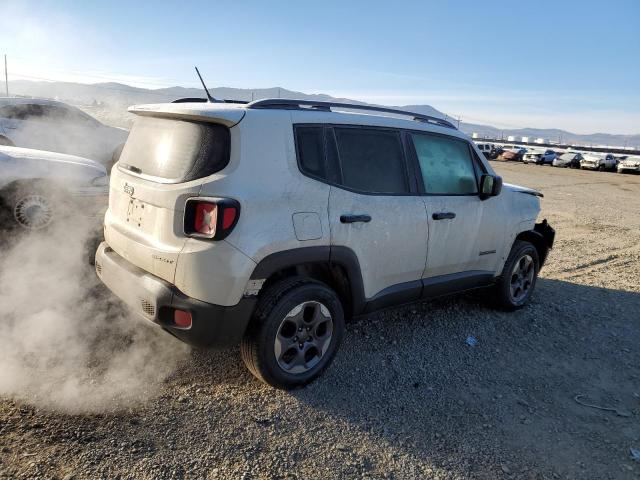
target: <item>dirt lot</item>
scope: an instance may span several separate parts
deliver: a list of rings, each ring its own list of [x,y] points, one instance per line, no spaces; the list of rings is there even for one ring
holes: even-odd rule
[[[290,393],[275,391],[257,382],[242,368],[237,351],[217,352],[192,351],[161,385],[157,395],[118,413],[71,415],[56,413],[10,398],[0,399],[0,478],[551,478],[631,479],[640,477],[640,463],[631,459],[630,449],[640,447],[640,177],[508,163],[493,164],[506,181],[540,189],[544,193],[543,214],[557,230],[556,246],[543,270],[532,305],[516,313],[499,313],[485,306],[481,292],[379,313],[350,323],[340,354],[326,375],[306,389]],[[616,409],[618,413],[584,406],[575,401],[581,402]],[[473,348],[464,342],[470,334],[479,340]]]

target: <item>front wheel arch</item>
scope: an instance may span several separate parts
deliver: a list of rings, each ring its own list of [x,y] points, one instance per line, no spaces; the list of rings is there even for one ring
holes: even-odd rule
[[[533,230],[525,231],[517,235],[514,241],[514,246],[517,241],[522,241],[530,243],[535,247],[538,254],[539,264],[539,268],[542,268],[548,255],[549,248],[546,244],[545,240],[542,234]]]

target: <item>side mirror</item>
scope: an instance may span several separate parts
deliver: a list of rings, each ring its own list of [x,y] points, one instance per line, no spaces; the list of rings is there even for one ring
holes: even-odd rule
[[[483,174],[480,179],[480,197],[482,200],[486,199],[490,197],[499,195],[502,189],[503,182],[501,176],[496,176],[489,174]]]

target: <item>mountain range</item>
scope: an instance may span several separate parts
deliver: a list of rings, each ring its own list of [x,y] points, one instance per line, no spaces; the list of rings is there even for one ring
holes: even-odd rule
[[[137,104],[169,102],[179,98],[195,97],[200,98],[205,96],[203,90],[198,88],[173,87],[156,89],[141,88],[119,83],[107,83],[85,84],[79,83],[21,80],[9,81],[10,93],[14,95],[53,98],[78,106],[103,121],[119,126],[128,126],[131,122],[131,115],[126,112],[126,107]],[[603,133],[577,134],[559,129],[524,128],[520,129],[502,129],[488,125],[475,124],[462,122],[458,127],[463,131],[470,134],[474,132],[482,137],[493,138],[506,138],[513,135],[518,139],[523,136],[546,139],[574,145],[605,145],[622,147],[626,146],[640,148],[640,134],[628,135]],[[249,101],[264,98],[286,98],[323,101],[335,101],[354,104],[366,103],[344,98],[337,98],[324,94],[309,94],[277,87],[257,89],[243,89],[224,87],[209,88],[213,96],[219,98]],[[443,113],[430,105],[402,105],[395,108],[452,120]]]

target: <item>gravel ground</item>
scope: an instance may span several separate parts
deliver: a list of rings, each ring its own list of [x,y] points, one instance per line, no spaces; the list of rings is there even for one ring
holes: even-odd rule
[[[640,446],[640,176],[568,170],[511,163],[494,163],[504,180],[543,190],[543,214],[557,230],[556,246],[543,270],[531,305],[515,313],[495,312],[484,305],[481,292],[381,312],[349,323],[344,343],[334,364],[319,381],[297,392],[276,391],[255,381],[243,368],[237,350],[220,352],[190,351],[170,376],[162,381],[156,395],[113,413],[61,414],[11,398],[0,398],[0,478],[438,478],[559,478],[628,479],[640,477],[640,463],[631,459],[630,449]],[[618,413],[584,406],[575,401],[580,402],[616,409]],[[473,348],[464,342],[470,334],[479,341]]]

